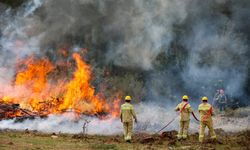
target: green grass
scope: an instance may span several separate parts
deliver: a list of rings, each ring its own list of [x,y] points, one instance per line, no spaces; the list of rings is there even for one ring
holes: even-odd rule
[[[114,138],[110,136],[88,136],[85,138],[81,138],[77,139],[72,137],[72,135],[58,135],[58,138],[52,138],[50,134],[25,133],[24,132],[10,131],[7,132],[3,131],[5,132],[0,132],[0,150],[46,150],[82,150],[88,149],[93,150],[117,150],[140,149],[148,149],[148,145],[132,142],[134,143],[126,143],[122,140],[122,136],[118,137],[118,140],[114,140]],[[163,149],[164,147],[163,145],[159,146],[158,144],[154,149]]]
[[[206,148],[211,149],[211,148],[220,149],[234,149],[236,150],[241,149],[245,149],[249,148],[248,144],[240,145],[236,143],[241,141],[238,136],[232,134],[232,137],[227,137],[232,141],[238,140],[236,142],[232,142],[225,144],[199,144],[197,135],[191,135],[195,137],[190,138],[186,141],[178,141],[172,145],[168,145],[169,141],[166,139],[161,139],[159,143],[159,141],[143,144],[139,142],[144,138],[137,134],[132,141],[132,143],[128,143],[124,142],[121,135],[116,136],[112,136],[90,135],[84,137],[80,135],[59,134],[57,138],[51,138],[52,134],[47,134],[36,132],[31,132],[7,131],[0,131],[0,150],[142,150],[146,150],[150,149],[151,150],[172,149],[176,150],[181,149],[202,149]]]

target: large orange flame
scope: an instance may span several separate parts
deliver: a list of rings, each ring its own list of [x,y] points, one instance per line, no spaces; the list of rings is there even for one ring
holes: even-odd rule
[[[33,92],[40,93],[46,87],[47,83],[47,74],[53,70],[53,65],[46,59],[44,60],[40,60],[36,62],[25,64],[27,65],[27,69],[17,74],[15,84],[18,85],[24,85],[29,87],[27,88],[31,88]]]
[[[62,109],[73,108],[78,110],[82,112],[96,113],[101,112],[107,107],[103,100],[97,95],[95,95],[95,91],[93,87],[90,84],[91,74],[90,67],[83,61],[81,59],[80,55],[74,52],[73,57],[77,64],[77,69],[74,74],[73,80],[70,81],[66,86],[67,90],[64,97],[64,101],[62,105],[59,107]]]
[[[87,63],[83,61],[78,53],[75,53],[72,55],[76,63],[76,69],[71,80],[67,81],[58,79],[57,81],[49,82],[48,77],[54,71],[54,67],[50,61],[46,59],[34,60],[33,58],[27,59],[24,63],[25,69],[17,72],[13,93],[16,93],[11,95],[12,91],[2,96],[2,101],[6,103],[19,103],[22,108],[28,109],[42,115],[47,115],[53,113],[62,113],[66,111],[70,111],[79,113],[79,114],[83,113],[87,114],[110,113],[112,117],[117,117],[119,114],[119,110],[120,96],[116,96],[114,102],[109,104],[104,98],[102,93],[96,93],[94,87],[90,84],[92,77],[91,67]]]

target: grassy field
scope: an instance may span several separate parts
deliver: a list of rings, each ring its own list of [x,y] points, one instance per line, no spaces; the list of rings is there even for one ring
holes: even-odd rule
[[[0,150],[39,150],[37,149],[45,150],[49,149],[62,150],[72,150],[95,149],[115,149],[122,149],[120,150],[125,149],[123,150],[130,149],[147,149],[148,145],[141,144],[136,142],[130,143],[132,144],[128,143],[122,142],[122,137],[120,136],[90,136],[84,137],[80,135],[68,135],[64,134],[56,135],[48,134],[44,134],[33,132],[29,132],[7,131],[1,131],[0,136]],[[154,148],[164,149],[164,145],[158,145]]]
[[[142,134],[136,134],[133,139],[132,143],[128,143],[124,142],[121,135],[113,136],[102,136],[98,135],[88,136],[77,135],[63,134],[46,134],[38,132],[32,131],[16,131],[4,130],[0,132],[0,150],[51,150],[102,150],[129,150],[154,149],[158,150],[159,149],[233,149],[246,150],[250,148],[249,143],[250,140],[249,131],[238,133],[231,134],[231,136],[223,135],[223,132],[219,137],[219,142],[213,143],[208,140],[205,144],[201,144],[197,141],[198,135],[196,134],[191,135],[188,140],[184,141],[177,141],[173,134],[170,132],[157,136],[153,136]]]

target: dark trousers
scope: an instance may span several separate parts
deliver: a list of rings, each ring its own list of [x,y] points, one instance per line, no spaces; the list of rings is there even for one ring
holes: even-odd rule
[[[226,108],[225,103],[219,103],[219,108],[220,112],[223,111],[225,111],[225,106]]]

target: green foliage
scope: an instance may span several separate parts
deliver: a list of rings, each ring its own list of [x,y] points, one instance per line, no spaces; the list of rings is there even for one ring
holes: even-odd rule
[[[138,76],[131,74],[128,73],[123,76],[114,76],[109,80],[111,87],[111,91],[118,91],[120,90],[124,92],[124,95],[131,95],[133,99],[134,102],[140,102],[142,100],[145,93],[144,84],[139,78],[138,80]]]

